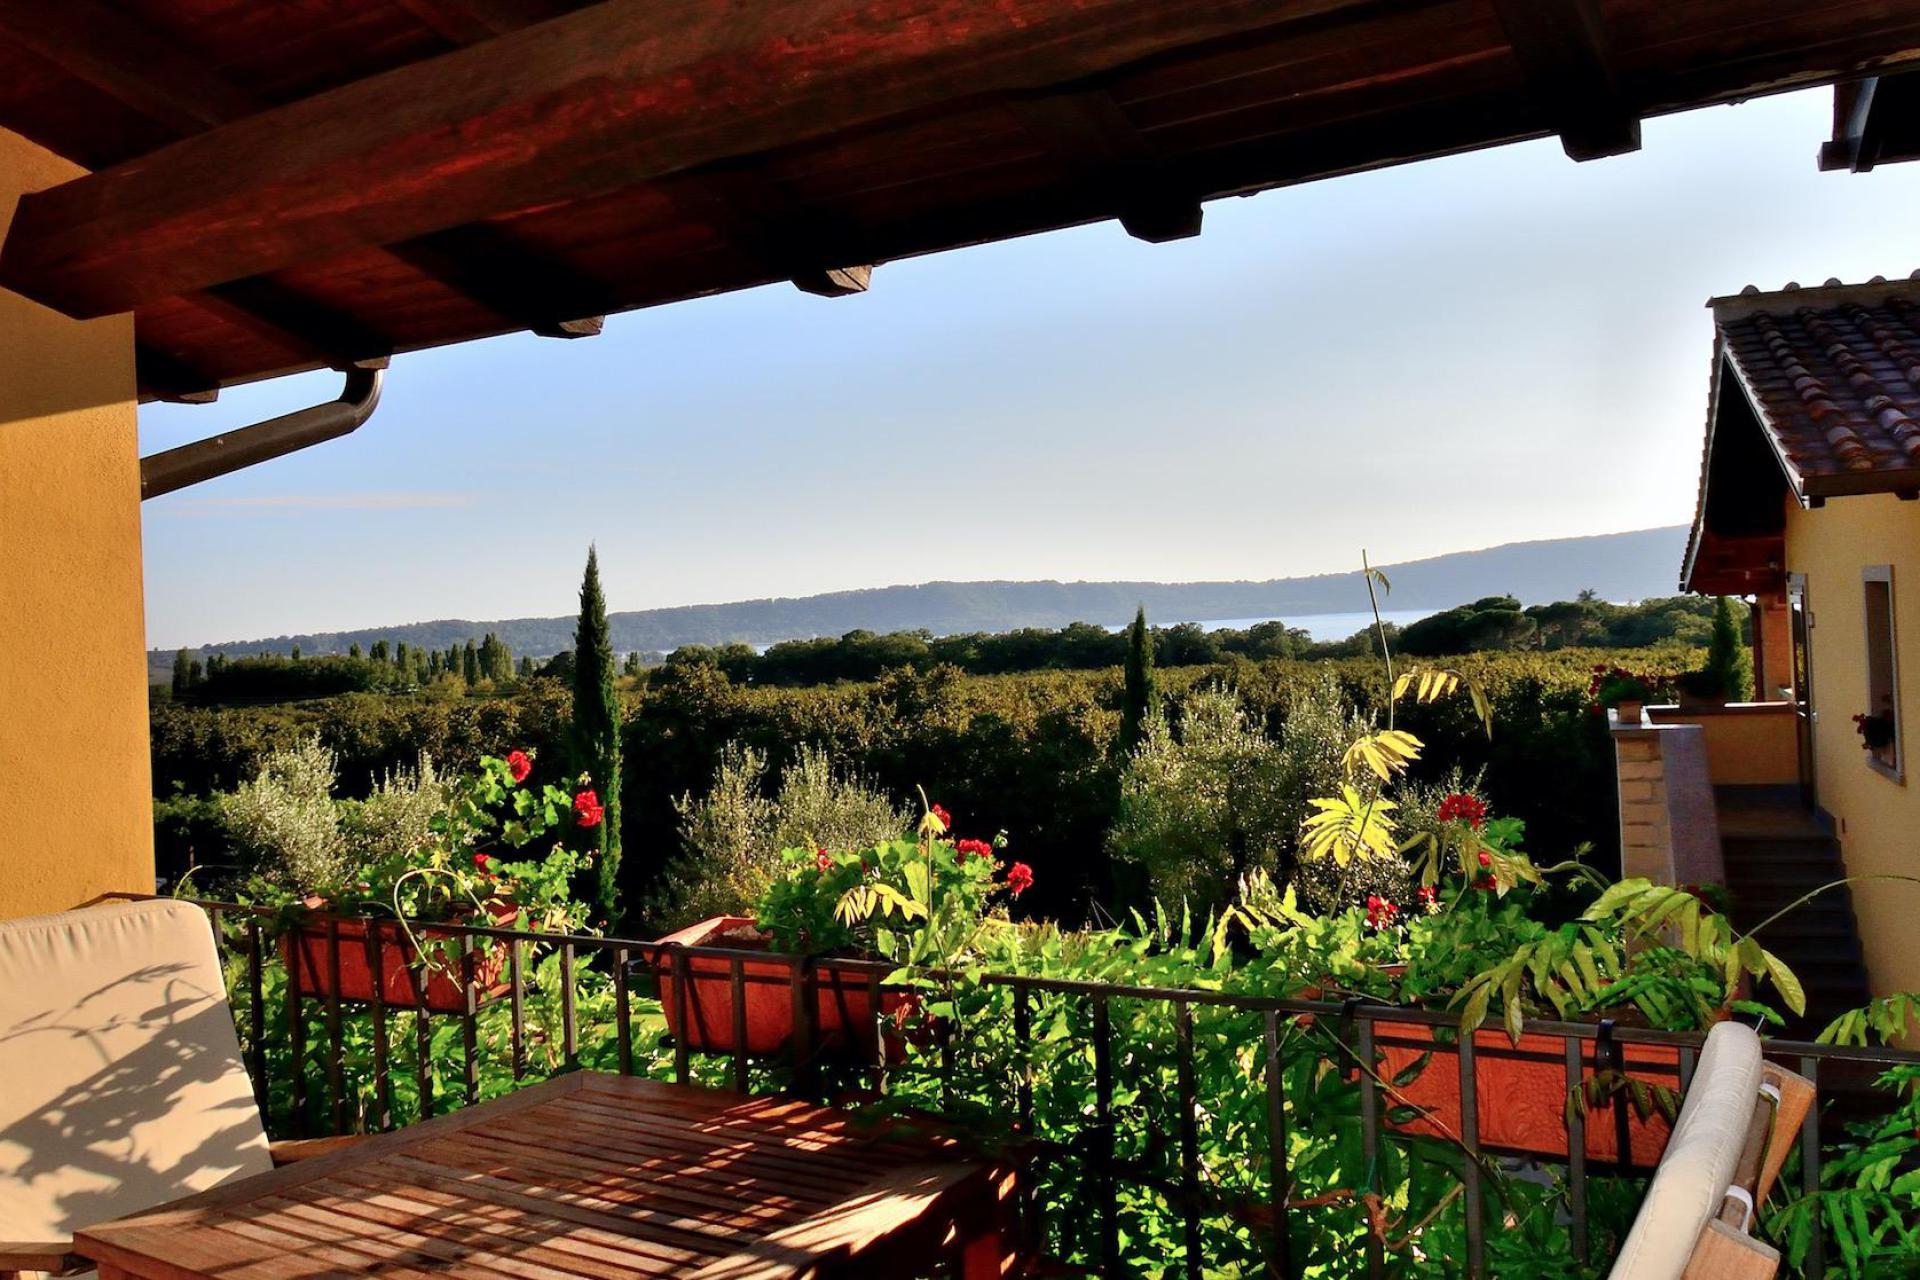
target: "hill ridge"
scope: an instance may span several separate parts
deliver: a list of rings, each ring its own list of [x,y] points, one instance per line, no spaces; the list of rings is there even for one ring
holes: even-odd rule
[[[1063,626],[1074,621],[1118,626],[1142,604],[1158,622],[1271,616],[1295,619],[1364,609],[1365,591],[1356,570],[1270,579],[1228,579],[1175,583],[1140,580],[1040,579],[942,580],[822,593],[608,613],[615,650],[667,651],[684,644],[769,643],[863,629],[880,632],[923,629],[939,634]],[[1487,595],[1511,594],[1530,604],[1570,598],[1585,588],[1617,601],[1672,594],[1686,528],[1669,526],[1618,533],[1509,543],[1380,566],[1393,585],[1388,607],[1441,609]],[[343,631],[296,634],[187,647],[191,653],[285,653],[297,645],[307,654],[337,652],[383,639],[439,649],[494,632],[517,653],[541,657],[571,646],[574,618],[566,615],[492,620],[449,618]],[[153,650],[154,660],[171,657],[171,651]]]

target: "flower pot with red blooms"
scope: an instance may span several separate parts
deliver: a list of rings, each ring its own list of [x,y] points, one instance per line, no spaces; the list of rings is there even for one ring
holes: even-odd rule
[[[976,953],[985,931],[1005,925],[987,915],[996,898],[1017,898],[1034,883],[1031,867],[1001,858],[1004,840],[950,839],[951,817],[941,806],[927,805],[915,835],[858,850],[790,849],[783,852],[784,872],[763,894],[755,916],[710,919],[664,938],[654,958],[669,1032],[698,1051],[729,1052],[742,1042],[735,1023],[744,1025],[745,1051],[758,1054],[785,1052],[802,1043],[795,1025],[794,974],[811,975],[796,1009],[812,1013],[810,1051],[874,1062],[883,1048],[878,1022],[883,1014],[890,1023],[883,1046],[889,1061],[899,1061],[952,1006],[951,978],[923,976],[929,971],[952,973]],[[734,1005],[731,956],[676,956],[674,948],[703,945],[746,950],[740,1007]],[[675,962],[686,967],[688,990],[683,996],[675,984]],[[880,988],[877,1009],[873,995],[879,975],[896,979]]]
[[[661,1005],[671,1035],[695,1052],[732,1053],[737,1047],[754,1056],[771,1056],[790,1051],[796,1044],[796,1011],[812,1007],[807,1048],[810,1057],[871,1063],[878,1060],[884,1036],[886,1061],[897,1064],[905,1059],[908,1028],[919,1021],[919,995],[896,986],[875,987],[873,967],[831,957],[815,958],[776,951],[753,917],[718,915],[662,937],[654,959]],[[737,994],[733,976],[735,959],[739,960],[740,979]],[[678,989],[682,974],[688,987],[684,1000]]]
[[[502,758],[484,757],[477,773],[455,779],[447,786],[445,807],[430,820],[428,836],[405,847],[367,852],[333,883],[311,886],[283,898],[280,954],[306,995],[365,1002],[377,989],[384,1004],[449,1012],[464,1009],[468,974],[482,999],[500,994],[505,944],[482,938],[468,961],[460,924],[567,931],[583,923],[583,910],[570,897],[570,881],[588,861],[563,845],[568,830],[599,822],[599,803],[592,793],[525,785],[534,765],[530,754],[515,750]]]
[[[1796,978],[1751,937],[1737,934],[1707,894],[1633,879],[1610,885],[1576,861],[1542,869],[1522,849],[1523,824],[1490,816],[1478,797],[1454,794],[1438,803],[1430,833],[1408,845],[1425,848],[1424,888],[1404,904],[1370,898],[1358,938],[1370,957],[1391,940],[1394,960],[1373,959],[1374,977],[1390,981],[1392,1002],[1450,1016],[1445,1026],[1388,1016],[1374,1022],[1375,1072],[1387,1099],[1386,1124],[1398,1131],[1452,1141],[1464,1135],[1459,1035],[1473,1035],[1477,1139],[1488,1152],[1567,1158],[1571,1116],[1584,1116],[1582,1144],[1588,1159],[1649,1168],[1664,1149],[1681,1088],[1677,1048],[1619,1042],[1617,1060],[1602,1065],[1590,1040],[1578,1090],[1570,1094],[1563,1038],[1524,1030],[1525,1020],[1540,1019],[1702,1031],[1735,1011],[1777,1021],[1779,1014],[1749,999],[1753,987],[1770,982],[1788,1010],[1804,1007]],[[1543,922],[1539,898],[1548,890],[1589,899],[1577,917],[1557,925]],[[1624,1147],[1615,1110],[1626,1115]],[[1378,980],[1358,988],[1377,992]]]
[[[356,917],[313,916],[279,935],[282,964],[296,977],[302,996],[370,1003],[377,985],[382,1005],[407,1010],[424,1007],[431,1012],[462,1012],[466,1008],[467,972],[459,930],[423,926],[410,930],[397,921]],[[506,993],[506,943],[481,938],[475,947],[471,978],[477,1003],[483,1004]],[[499,928],[513,928],[519,911],[508,903],[485,903],[485,915],[455,914],[448,919],[450,926],[480,923]],[[328,904],[314,896],[303,904],[318,914]]]

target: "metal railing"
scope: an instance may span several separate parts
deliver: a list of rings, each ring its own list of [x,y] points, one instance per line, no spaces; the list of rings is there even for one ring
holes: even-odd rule
[[[1383,1048],[1412,1027],[1427,1029],[1434,1057],[1451,1051],[1458,1064],[1460,1177],[1466,1248],[1461,1274],[1487,1275],[1488,1179],[1501,1176],[1492,1151],[1481,1150],[1479,1058],[1505,1055],[1479,1035],[1462,1035],[1457,1014],[1367,1002],[1294,999],[1197,989],[1133,986],[1005,973],[982,974],[976,987],[994,1003],[987,1017],[947,1018],[921,1043],[932,1063],[904,1065],[881,995],[892,964],[855,960],[813,961],[738,947],[705,947],[454,922],[417,926],[441,960],[407,949],[405,1000],[394,1003],[384,969],[397,939],[359,919],[312,912],[293,935],[264,907],[193,899],[210,916],[224,954],[247,1067],[269,1130],[296,1138],[315,1130],[385,1129],[482,1100],[484,1053],[491,1047],[500,1091],[528,1078],[587,1067],[739,1089],[792,1091],[841,1099],[885,1097],[906,1070],[934,1082],[915,1097],[951,1103],[959,1053],[971,1038],[1005,1037],[998,1089],[1012,1138],[1034,1159],[1022,1178],[1023,1219],[1037,1251],[1082,1257],[1093,1275],[1122,1275],[1122,1189],[1156,1198],[1179,1220],[1183,1274],[1199,1277],[1204,1257],[1203,1218],[1254,1232],[1266,1274],[1293,1278],[1304,1264],[1289,1225],[1304,1203],[1294,1195],[1287,1124],[1302,1122],[1287,1096],[1286,1067],[1300,1027],[1318,1029],[1307,1051],[1338,1068],[1359,1090],[1359,1128],[1367,1186],[1348,1197],[1357,1219],[1368,1207],[1384,1143],[1421,1141],[1388,1112],[1397,1085],[1374,1070]],[[1246,1088],[1259,1097],[1260,1134],[1247,1127],[1248,1165],[1266,1176],[1238,1189],[1204,1186],[1199,1119],[1221,1101],[1199,1096],[1194,1029],[1200,1016],[1233,1019],[1212,1029],[1248,1036]],[[1171,1027],[1174,1135],[1146,1135],[1173,1150],[1172,1167],[1118,1151],[1120,1096],[1113,1016],[1118,1005],[1152,1005],[1157,1026]],[[1625,1072],[1634,1045],[1673,1049],[1676,1091],[1684,1093],[1705,1037],[1613,1023],[1528,1021],[1523,1033],[1555,1041],[1569,1099],[1601,1072]],[[1587,1110],[1569,1105],[1562,1156],[1532,1156],[1536,1164],[1565,1165],[1565,1223],[1575,1260],[1589,1261],[1589,1191],[1595,1177],[1631,1177],[1627,1092],[1617,1090],[1602,1108],[1618,1163],[1591,1156]],[[1084,1019],[1091,1104],[1064,1133],[1036,1113],[1037,1014],[1045,1000]],[[875,1049],[864,1062],[819,1053],[816,1024],[823,988],[843,993],[850,983],[866,992]],[[1768,1040],[1766,1054],[1821,1086],[1823,1068],[1876,1069],[1920,1062],[1918,1052]],[[746,992],[769,985],[791,989],[792,1028],[778,1056],[749,1053]],[[697,1024],[695,966],[712,979],[723,965],[732,1021],[725,1049],[703,1050],[684,1032]],[[1093,1196],[1092,1245],[1079,1243],[1081,1223],[1053,1223],[1035,1190],[1048,1165]],[[1801,1132],[1799,1181],[1806,1193],[1821,1188],[1821,1108],[1815,1107]],[[346,930],[357,931],[368,984],[364,1000],[342,996]],[[582,984],[612,1022],[582,1044]],[[396,1018],[412,1021],[412,1078],[394,1064]],[[654,1014],[635,980],[670,979],[672,1007]],[[1386,1274],[1382,1231],[1362,1234],[1368,1277]],[[1822,1276],[1825,1253],[1817,1214],[1803,1275]],[[438,1087],[451,1047],[448,1029],[457,1035],[457,1088]],[[432,984],[457,970],[456,1001],[436,1005]],[[321,990],[303,990],[316,941],[323,949]],[[365,1039],[365,1079],[349,1079],[355,1039]],[[403,1083],[414,1091],[405,1109],[395,1105]],[[537,1003],[543,1030],[528,1026]],[[684,1034],[664,1035],[663,1018]]]

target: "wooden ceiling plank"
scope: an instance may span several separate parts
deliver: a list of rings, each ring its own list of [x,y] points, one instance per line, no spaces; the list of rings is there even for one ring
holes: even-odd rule
[[[220,387],[217,379],[166,353],[144,344],[136,343],[135,350],[136,379],[142,395],[170,403],[205,404],[217,400]]]
[[[93,0],[0,0],[0,36],[180,134],[196,133],[251,113],[262,105],[256,98],[209,68],[205,57],[146,25],[136,17]]]
[[[388,247],[394,257],[512,325],[527,328],[538,335],[566,339],[595,336],[602,331],[605,313],[614,306],[604,287],[532,251],[510,235],[487,224],[472,224],[414,238]]]
[[[1493,0],[1532,97],[1547,114],[1569,157],[1581,161],[1636,151],[1640,148],[1640,117],[1619,92],[1598,0]]]
[[[205,286],[541,206],[601,195],[669,174],[984,94],[1016,92],[1099,75],[1138,61],[1352,4],[1356,0],[1005,0],[984,11],[975,0],[876,0],[880,9],[832,0],[771,0],[750,6],[607,0],[563,17],[263,112],[150,155],[24,198],[0,263],[0,282],[77,317],[105,314]]]
[[[216,285],[192,297],[196,304],[219,312],[228,320],[337,368],[385,368],[395,348],[392,340],[355,319],[269,277],[261,276]]]
[[[1199,235],[1204,214],[1199,200],[1172,181],[1151,145],[1108,91],[1100,87],[1039,95],[1019,95],[1008,103],[1034,140],[1076,171],[1081,180],[1097,187],[1110,199],[1122,227],[1132,236],[1155,244]]]
[[[263,109],[267,104],[208,65],[205,57],[127,14],[91,0],[0,0],[0,37],[12,39],[180,136],[191,136]],[[392,351],[392,341],[266,277],[237,280],[188,298],[196,306],[304,356],[341,367],[382,365]],[[149,347],[145,355],[157,376],[189,387],[189,402],[199,402],[194,376]]]
[[[563,0],[397,0],[398,4],[422,23],[456,45],[470,45],[559,16],[571,7]]]
[[[836,247],[853,239],[846,229],[803,207],[778,183],[759,170],[742,165],[724,165],[676,177],[663,185],[686,214],[714,228],[722,237],[746,253],[770,276],[786,278],[802,291],[821,297],[841,297],[866,292],[871,282],[873,264],[860,264]]]

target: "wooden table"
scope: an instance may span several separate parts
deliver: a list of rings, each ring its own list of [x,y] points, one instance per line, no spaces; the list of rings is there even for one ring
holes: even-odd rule
[[[968,1155],[949,1136],[896,1124],[876,1129],[838,1111],[782,1097],[742,1095],[593,1073],[577,1073],[77,1234],[75,1250],[98,1264],[102,1280],[306,1280],[363,1276],[392,1280],[603,1280],[631,1276],[745,1278],[920,1275],[953,1258],[966,1280],[982,1280],[1010,1268],[1011,1167]]]

